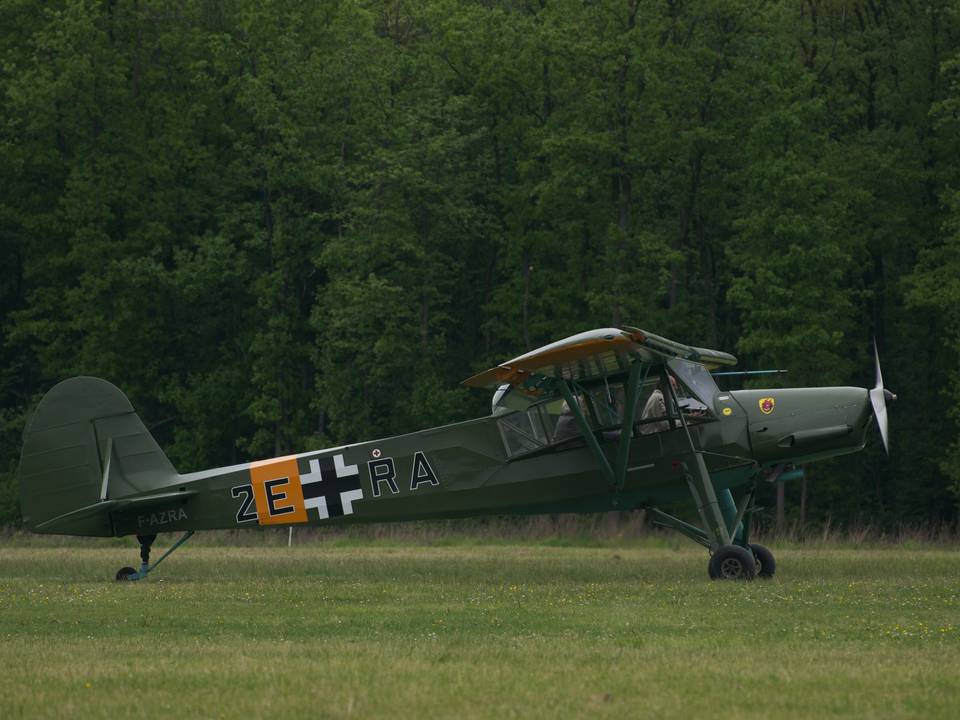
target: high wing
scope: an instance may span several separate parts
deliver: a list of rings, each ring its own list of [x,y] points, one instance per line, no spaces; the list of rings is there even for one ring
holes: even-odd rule
[[[720,367],[737,365],[736,357],[728,353],[711,349],[685,345],[637,328],[624,326],[623,331],[642,336],[644,347],[653,353],[664,358],[677,357],[703,364],[708,370],[712,371]]]
[[[604,377],[627,370],[635,360],[646,362],[677,357],[701,363],[711,370],[723,366],[731,366],[737,363],[735,356],[718,351],[685,345],[637,328],[626,326],[622,328],[601,328],[577,334],[536,349],[462,381],[466,386],[495,388],[506,383],[523,391],[536,392],[531,382],[538,376],[580,381]]]

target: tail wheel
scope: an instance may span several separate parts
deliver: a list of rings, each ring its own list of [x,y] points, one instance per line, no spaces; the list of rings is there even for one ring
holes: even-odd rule
[[[776,570],[776,564],[775,559],[771,551],[763,545],[757,544],[751,544],[750,547],[756,563],[757,569],[757,576],[763,578],[772,578]]]
[[[711,556],[708,567],[711,579],[736,580],[753,580],[757,570],[753,554],[745,548],[734,545],[726,545],[721,547]]]
[[[136,574],[137,571],[133,568],[128,566],[122,568],[118,570],[115,577],[116,581],[128,581],[132,575]]]

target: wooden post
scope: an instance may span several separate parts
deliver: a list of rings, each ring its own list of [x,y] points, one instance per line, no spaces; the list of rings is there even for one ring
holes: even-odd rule
[[[784,534],[785,526],[785,510],[784,483],[779,480],[776,484],[776,531],[778,535]]]

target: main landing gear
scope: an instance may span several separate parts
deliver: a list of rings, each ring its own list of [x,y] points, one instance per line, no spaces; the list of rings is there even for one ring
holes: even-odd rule
[[[738,580],[751,580],[757,577],[768,579],[774,576],[776,564],[773,554],[765,546],[758,544],[751,544],[745,547],[738,545],[726,545],[717,549],[710,558],[708,569],[711,579]]]
[[[755,560],[757,576],[761,578],[771,578],[775,575],[776,565],[775,558],[770,550],[764,546],[759,544],[754,543],[749,546]]]
[[[708,565],[708,569],[711,579],[742,580],[753,580],[756,574],[756,566],[752,553],[745,548],[737,545],[724,545],[716,550],[711,557]]]
[[[148,535],[137,535],[137,539],[140,546],[141,565],[139,570],[127,566],[118,570],[115,577],[116,581],[136,581],[144,578],[162,562],[169,555],[193,535],[195,531],[188,531],[175,543],[151,566],[149,562],[151,547],[157,536],[156,534]]]
[[[695,487],[690,476],[693,498],[697,499],[706,530],[687,523],[654,507],[646,508],[655,525],[676,530],[711,551],[708,569],[710,578],[716,580],[752,580],[757,577],[767,579],[775,575],[776,563],[772,552],[763,545],[750,542],[750,519],[756,508],[754,501],[756,489],[752,488],[745,494],[738,509],[729,490],[723,490],[715,496],[712,484],[701,483],[699,487]],[[708,497],[710,502],[701,502],[701,497]]]

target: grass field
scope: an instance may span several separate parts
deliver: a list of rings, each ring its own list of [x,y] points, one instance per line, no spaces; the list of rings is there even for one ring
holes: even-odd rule
[[[136,559],[133,543],[59,547],[4,541],[0,553],[0,718],[240,717],[545,718],[570,717],[957,717],[960,706],[960,552],[950,548],[789,549],[778,551],[779,577],[771,582],[719,583],[706,580],[706,555],[696,547],[633,543],[628,547],[556,547],[540,544],[315,543],[289,548],[185,546],[144,583],[112,583],[114,570]]]

